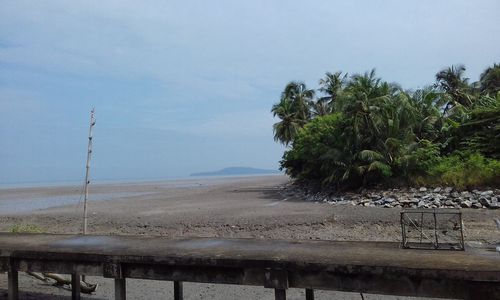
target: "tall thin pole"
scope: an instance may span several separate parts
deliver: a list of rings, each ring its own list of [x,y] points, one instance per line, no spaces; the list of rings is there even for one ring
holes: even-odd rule
[[[86,166],[85,184],[84,187],[84,213],[83,232],[84,236],[87,232],[87,206],[88,190],[88,186],[90,182],[89,177],[90,164],[92,151],[92,131],[93,127],[95,124],[95,111],[93,107],[90,114],[90,121],[88,143],[88,148]]]

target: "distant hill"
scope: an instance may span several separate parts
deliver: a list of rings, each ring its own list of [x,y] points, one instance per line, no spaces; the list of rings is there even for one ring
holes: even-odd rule
[[[192,176],[219,176],[240,175],[248,175],[271,174],[280,174],[281,172],[277,170],[262,169],[246,167],[229,167],[217,171],[205,172],[193,173],[189,175]]]

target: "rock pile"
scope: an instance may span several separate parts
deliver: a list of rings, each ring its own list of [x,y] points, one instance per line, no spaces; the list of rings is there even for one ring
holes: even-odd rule
[[[331,204],[345,204],[376,207],[383,207],[390,208],[394,207],[405,208],[481,208],[496,209],[500,208],[500,190],[495,189],[464,191],[457,191],[450,187],[424,188],[426,187],[403,189],[377,190],[377,189],[363,191],[358,193],[348,192],[343,193],[325,192],[319,192],[302,185],[291,184],[281,187],[280,192],[285,198],[296,198],[311,202],[323,202]]]

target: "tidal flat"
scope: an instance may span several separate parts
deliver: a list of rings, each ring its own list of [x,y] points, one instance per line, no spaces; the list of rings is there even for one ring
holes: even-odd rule
[[[399,209],[308,202],[295,198],[288,198],[282,194],[282,186],[290,181],[287,176],[253,176],[229,178],[195,178],[187,180],[98,184],[90,187],[89,204],[89,232],[93,234],[152,235],[172,237],[211,237],[277,239],[297,239],[395,241],[400,241]],[[81,187],[76,186],[0,188],[0,208],[18,201],[18,206],[23,208],[16,211],[0,210],[0,231],[8,231],[14,226],[20,224],[34,225],[49,233],[81,233],[83,211],[80,199]],[[274,299],[273,291],[258,287],[185,283],[185,299]],[[491,244],[499,242],[500,237],[492,218],[500,218],[500,210],[464,209],[465,240]],[[20,274],[21,299],[70,299],[70,291],[50,286],[24,274]],[[171,282],[164,282],[128,279],[128,299],[156,299],[172,297],[173,289]],[[83,297],[85,299],[113,299],[113,281],[98,277],[90,277],[90,281],[99,282],[100,286],[95,295]],[[315,299],[361,299],[360,294],[318,291]],[[0,273],[0,299],[6,299],[6,276]],[[304,299],[304,291],[291,289],[288,295],[288,299]],[[372,295],[364,295],[365,299],[405,299],[409,298]],[[37,202],[52,204],[42,207]]]

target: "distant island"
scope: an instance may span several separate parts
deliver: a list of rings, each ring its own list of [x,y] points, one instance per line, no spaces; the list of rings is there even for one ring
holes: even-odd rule
[[[241,175],[249,175],[270,174],[280,174],[281,172],[277,170],[263,169],[254,168],[248,167],[229,167],[216,171],[205,172],[193,173],[189,175],[192,176],[218,176]]]

